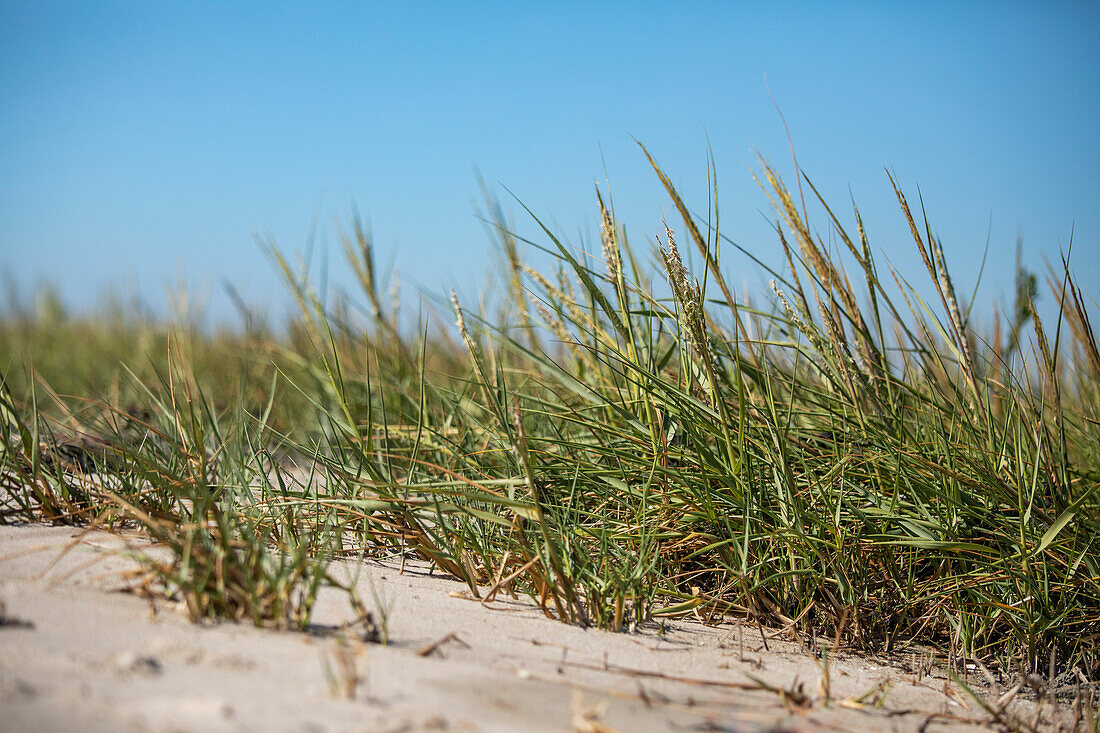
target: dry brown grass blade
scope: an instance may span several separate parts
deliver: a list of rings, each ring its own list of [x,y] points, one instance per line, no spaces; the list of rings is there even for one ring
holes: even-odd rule
[[[438,652],[443,646],[449,643],[454,643],[464,648],[470,648],[470,646],[458,636],[456,632],[450,632],[442,637],[423,646],[416,651],[416,655],[420,657],[427,657]]]

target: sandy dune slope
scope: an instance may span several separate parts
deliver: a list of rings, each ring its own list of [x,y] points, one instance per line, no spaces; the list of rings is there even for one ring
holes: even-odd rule
[[[470,598],[461,584],[427,573],[424,567],[371,564],[361,574],[362,598],[388,609],[389,645],[362,643],[353,628],[337,634],[332,628],[351,619],[352,609],[336,594],[321,597],[315,617],[316,633],[279,633],[236,624],[193,625],[175,604],[118,592],[133,561],[117,553],[124,541],[105,533],[44,526],[0,526],[0,601],[4,606],[0,637],[0,731],[334,731],[817,731],[933,731],[981,729],[986,713],[940,674],[921,674],[919,661],[842,658],[831,663],[829,701],[822,694],[823,669],[805,648],[774,637],[764,650],[760,633],[751,627],[709,627],[689,618],[619,634],[570,627],[548,619],[529,602],[506,599],[484,605]],[[1017,701],[1014,712],[1031,721],[1036,703]],[[869,692],[862,708],[851,700]]]

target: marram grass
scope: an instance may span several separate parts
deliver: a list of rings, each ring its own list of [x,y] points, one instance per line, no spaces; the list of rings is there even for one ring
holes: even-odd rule
[[[881,652],[931,645],[955,664],[973,658],[1011,672],[1081,671],[1095,680],[1100,666],[1100,357],[1089,316],[1096,303],[1078,288],[1067,265],[1051,271],[1046,295],[1059,306],[1054,320],[1040,321],[1034,311],[1035,279],[1022,271],[1010,317],[979,334],[954,288],[943,249],[897,187],[897,203],[927,272],[900,274],[876,264],[857,209],[851,231],[820,197],[825,236],[772,168],[763,164],[761,182],[778,215],[771,291],[754,303],[731,288],[716,208],[696,219],[659,167],[652,164],[681,218],[681,242],[670,227],[645,251],[634,248],[599,193],[602,261],[582,257],[544,228],[540,240],[525,243],[507,229],[497,207],[491,221],[505,251],[504,302],[492,319],[454,297],[451,327],[427,323],[411,336],[378,288],[370,240],[356,222],[343,243],[366,306],[347,296],[320,297],[308,271],[266,246],[300,308],[282,337],[262,328],[217,337],[134,318],[96,319],[11,313],[0,327],[4,374],[0,520],[141,525],[170,552],[149,567],[164,591],[185,599],[193,616],[246,618],[260,624],[305,625],[318,587],[338,583],[325,571],[329,559],[399,551],[416,555],[466,582],[475,596],[527,593],[556,619],[614,629],[690,612],[711,623],[745,617],[806,641]],[[537,271],[522,261],[524,243],[554,254],[556,265]],[[685,266],[686,248],[698,250],[700,271]],[[821,236],[844,247],[843,263]],[[908,286],[920,274],[931,289]]]

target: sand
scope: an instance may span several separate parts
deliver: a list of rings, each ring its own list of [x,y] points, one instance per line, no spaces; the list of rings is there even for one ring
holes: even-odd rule
[[[112,534],[32,524],[0,527],[0,593],[4,623],[0,627],[0,731],[293,731],[303,733],[370,731],[940,731],[993,729],[987,713],[940,672],[928,672],[919,656],[889,660],[844,656],[829,663],[829,696],[823,690],[824,668],[808,649],[777,636],[764,645],[760,632],[751,625],[727,622],[711,628],[693,617],[652,624],[628,634],[571,627],[547,618],[529,601],[506,599],[487,604],[471,600],[463,584],[428,572],[426,565],[367,563],[359,579],[361,595],[377,616],[386,608],[388,645],[358,641],[358,626],[337,634],[332,628],[353,619],[354,613],[340,593],[323,594],[316,608],[313,633],[270,631],[236,623],[192,624],[177,603],[144,599],[124,590],[135,561],[120,553],[126,543]],[[1051,706],[1017,697],[1010,710],[1030,722],[1038,711],[1049,721]],[[1002,693],[970,678],[985,695]],[[794,690],[793,696],[761,688],[755,679],[777,690]],[[869,692],[862,706],[854,699]]]

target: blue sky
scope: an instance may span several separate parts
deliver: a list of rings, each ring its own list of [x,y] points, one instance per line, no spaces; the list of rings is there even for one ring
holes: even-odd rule
[[[788,121],[800,165],[839,210],[860,205],[875,252],[920,281],[921,267],[890,190],[887,167],[915,201],[918,188],[962,291],[971,290],[987,240],[991,251],[977,305],[983,311],[1011,292],[1016,238],[1023,237],[1025,265],[1038,270],[1074,237],[1073,268],[1090,297],[1100,298],[1100,11],[1098,3],[417,3],[0,3],[0,269],[25,291],[51,281],[75,308],[89,307],[112,287],[163,308],[166,284],[185,281],[194,294],[208,291],[216,316],[233,319],[220,283],[230,281],[247,300],[281,313],[287,301],[253,234],[269,234],[290,252],[305,249],[316,220],[316,252],[329,251],[333,282],[351,282],[338,260],[333,221],[356,205],[371,227],[384,265],[394,263],[406,288],[441,293],[453,286],[470,299],[493,263],[489,240],[475,214],[480,197],[476,171],[500,194],[524,234],[535,229],[501,184],[580,247],[598,235],[593,182],[608,176],[617,212],[635,242],[651,240],[674,213],[633,139],[644,141],[694,208],[706,209],[708,139],[717,164],[723,231],[769,264],[781,264],[766,199],[753,180],[759,152],[794,182],[787,139],[768,89]],[[759,290],[760,275],[729,257],[730,282]]]

